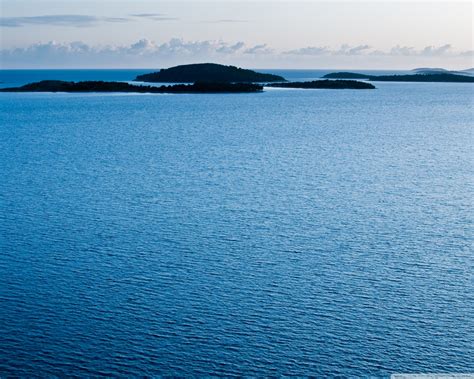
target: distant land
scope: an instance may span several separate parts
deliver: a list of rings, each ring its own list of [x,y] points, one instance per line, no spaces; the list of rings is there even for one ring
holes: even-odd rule
[[[193,84],[180,84],[168,86],[148,86],[134,85],[122,82],[87,81],[79,82],[71,82],[55,80],[47,80],[28,84],[20,87],[0,89],[1,92],[115,92],[138,93],[240,93],[259,92],[263,90],[263,86],[251,83],[211,83],[197,82]]]
[[[336,73],[332,73],[324,75],[323,78],[330,79],[368,79],[372,76],[369,75],[357,73],[349,72],[334,72]]]
[[[428,68],[424,67],[426,68],[417,68],[413,70],[412,71],[418,74],[431,74],[448,73],[458,75],[470,75],[468,76],[474,75],[474,68],[472,68],[464,70],[452,71],[454,70],[449,70],[442,68]]]
[[[352,80],[315,80],[317,81],[301,82],[294,82],[274,83],[270,83],[265,86],[269,87],[288,88],[313,89],[375,89],[376,87],[369,83]]]
[[[156,86],[136,85],[123,82],[87,81],[75,82],[56,80],[43,80],[43,81],[31,83],[18,87],[0,89],[0,92],[69,92],[78,93],[89,92],[110,93],[114,92],[129,93],[250,93],[263,91],[264,87],[263,85],[254,83],[204,82],[197,82],[193,84],[180,84]],[[318,80],[309,82],[290,82],[270,83],[264,84],[269,87],[312,89],[372,89],[376,88],[372,84],[365,82],[350,80]]]
[[[163,69],[158,72],[140,75],[136,77],[135,81],[163,83],[191,83],[199,81],[204,82],[213,82],[254,83],[277,82],[287,81],[283,77],[271,74],[259,73],[251,70],[211,63],[204,63],[200,64],[191,64],[172,67],[167,69]]]
[[[325,75],[324,78],[331,79],[366,79],[372,81],[385,81],[408,82],[446,82],[469,83],[474,83],[474,77],[467,75],[460,75],[442,72],[430,73],[421,73],[405,75],[383,75],[379,76],[362,74],[349,72],[336,72]]]

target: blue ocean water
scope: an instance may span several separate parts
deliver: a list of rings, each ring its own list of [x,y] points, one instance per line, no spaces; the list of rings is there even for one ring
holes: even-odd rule
[[[439,83],[377,83],[374,91],[267,89],[263,94],[179,95],[0,93],[0,376],[48,377],[81,376],[275,376],[384,377],[397,372],[474,372],[473,197],[473,87],[469,84]],[[50,79],[82,80],[87,79],[130,80],[130,72],[49,72]],[[3,84],[33,81],[38,71],[1,72]],[[293,79],[321,76],[315,72],[284,72]]]

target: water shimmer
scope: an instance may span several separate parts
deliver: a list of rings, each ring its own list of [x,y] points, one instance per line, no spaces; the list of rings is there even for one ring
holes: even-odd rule
[[[216,95],[0,94],[0,375],[35,376],[197,376],[212,375],[381,377],[393,373],[474,372],[474,305],[473,210],[473,92],[471,84],[437,83],[377,83],[377,91],[270,89],[260,94]]]

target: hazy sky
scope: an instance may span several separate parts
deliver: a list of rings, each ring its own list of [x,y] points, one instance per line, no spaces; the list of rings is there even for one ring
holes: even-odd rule
[[[424,66],[438,66],[450,68],[465,68],[473,66],[473,6],[471,1],[430,1],[416,2],[406,1],[338,2],[308,1],[304,2],[264,1],[175,1],[171,2],[146,0],[136,1],[44,0],[1,0],[1,67],[163,67],[183,63],[210,61],[260,68],[408,68]]]

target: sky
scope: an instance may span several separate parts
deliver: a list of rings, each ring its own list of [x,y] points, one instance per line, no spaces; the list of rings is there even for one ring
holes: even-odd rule
[[[213,62],[256,68],[412,69],[418,67],[442,67],[450,69],[466,69],[474,66],[473,40],[473,3],[469,1],[329,1],[220,1],[101,0],[0,0],[0,68],[159,68],[188,63]]]

